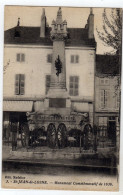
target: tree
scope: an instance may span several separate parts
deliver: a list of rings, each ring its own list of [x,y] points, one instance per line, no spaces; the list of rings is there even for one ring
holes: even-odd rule
[[[109,12],[107,13],[105,8],[104,11],[102,15],[103,21],[103,32],[99,32],[97,29],[97,31],[99,38],[103,41],[106,46],[109,46],[113,48],[113,54],[117,54],[117,55],[121,54],[122,37],[122,14],[121,9],[116,8],[112,8],[110,14]]]
[[[9,67],[10,63],[10,58],[5,66],[4,64],[3,71],[4,75],[6,73],[6,69]]]
[[[119,8],[112,8],[111,11],[108,12],[107,13],[105,8],[104,11],[102,15],[103,23],[103,31],[101,32],[98,31],[98,28],[97,30],[98,36],[103,42],[105,46],[113,47],[112,48],[113,50],[109,53],[107,54],[114,54],[118,57],[115,60],[115,62],[117,66],[119,69],[119,73],[121,73],[121,62],[122,44],[122,10]],[[114,87],[117,89],[115,90],[120,89],[121,83],[120,74],[118,78],[117,76],[117,85]],[[116,75],[115,71],[112,76],[114,76]]]

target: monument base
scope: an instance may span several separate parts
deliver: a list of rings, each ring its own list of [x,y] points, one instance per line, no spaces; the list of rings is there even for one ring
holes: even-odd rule
[[[64,88],[65,89],[57,88],[50,88],[46,97],[44,100],[44,103],[45,113],[50,114],[56,114],[58,113],[63,115],[64,114],[68,114],[66,115],[70,114],[71,106],[71,100],[66,89]]]
[[[69,97],[68,92],[66,88],[50,88],[46,97],[49,98],[68,98]]]

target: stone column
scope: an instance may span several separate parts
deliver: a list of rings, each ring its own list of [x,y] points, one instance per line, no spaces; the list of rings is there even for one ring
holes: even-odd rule
[[[66,74],[65,59],[65,45],[64,41],[60,41],[62,40],[58,41],[54,41],[53,44],[53,60],[51,70],[51,88],[55,88],[66,89]],[[61,63],[61,74],[60,72],[58,76],[57,71],[55,66],[55,62],[56,62],[58,58],[59,58],[59,59]]]
[[[61,9],[60,7],[57,13],[57,17],[55,22],[53,19],[52,25],[51,38],[53,42],[53,58],[51,70],[51,79],[50,88],[48,94],[50,97],[55,95],[61,97],[62,94],[62,97],[65,96],[66,90],[66,72],[65,55],[65,41],[67,37],[67,22],[62,20],[62,14]]]

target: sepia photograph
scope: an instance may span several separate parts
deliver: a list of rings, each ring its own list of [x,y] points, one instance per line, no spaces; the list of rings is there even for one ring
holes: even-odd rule
[[[80,191],[119,191],[120,157],[120,121],[121,99],[121,76],[122,42],[122,8],[102,8],[62,7],[20,6],[4,6],[4,51],[3,74],[3,95],[2,148],[2,188],[9,189],[73,190]]]

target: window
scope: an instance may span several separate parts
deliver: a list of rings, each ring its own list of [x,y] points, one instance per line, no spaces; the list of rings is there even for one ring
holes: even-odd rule
[[[107,135],[107,128],[108,118],[106,117],[99,117],[99,129],[98,136],[102,137],[106,137]]]
[[[120,105],[120,96],[119,91],[117,91],[116,96],[116,109],[119,109]]]
[[[107,126],[107,119],[108,121],[107,117],[99,117],[99,126],[103,126],[101,125]]]
[[[114,116],[110,116],[109,119],[109,121],[116,121],[116,117]]]
[[[100,85],[109,85],[109,79],[107,78],[101,78],[100,81]]]
[[[108,106],[108,100],[109,96],[108,98],[109,94],[109,91],[107,90],[101,90],[100,93],[100,104],[101,108],[107,108]]]
[[[72,76],[70,77],[69,88],[69,94],[72,96],[77,96],[78,94],[78,89],[79,85],[78,87],[79,83],[79,77],[77,76]]]
[[[25,54],[21,53],[18,53],[17,56],[17,62],[24,62],[25,60]]]
[[[77,55],[71,55],[71,63],[79,63],[79,56]]]
[[[51,75],[46,75],[46,93],[47,95],[50,85],[51,79]]]
[[[52,54],[48,54],[47,57],[47,61],[48,63],[52,63]]]
[[[15,94],[18,95],[24,95],[25,89],[25,75],[23,74],[16,74],[15,79]]]

